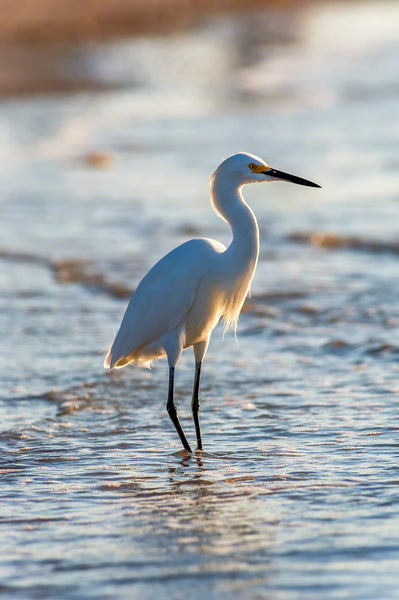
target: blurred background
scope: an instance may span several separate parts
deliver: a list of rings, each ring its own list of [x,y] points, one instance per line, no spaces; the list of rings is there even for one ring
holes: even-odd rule
[[[397,598],[397,416],[399,333],[398,279],[399,107],[399,2],[392,0],[333,1],[199,0],[0,0],[0,326],[0,436],[5,560],[0,563],[0,596],[18,598],[163,598],[274,598],[278,599]],[[276,168],[318,182],[322,191],[285,184],[249,186],[244,195],[259,219],[262,252],[249,300],[240,319],[237,345],[233,333],[214,332],[203,371],[202,424],[207,456],[186,462],[163,407],[167,387],[165,362],[160,361],[151,372],[132,368],[106,375],[101,363],[132,292],[143,275],[164,253],[193,236],[209,236],[229,244],[230,230],[210,209],[208,179],[223,158],[240,150],[256,154]],[[193,373],[191,352],[186,352],[178,365],[176,397],[189,440],[193,434],[189,405]]]
[[[378,2],[303,2],[151,0],[145,3],[120,0],[114,2],[29,0],[21,3],[3,1],[0,31],[0,171],[2,187],[1,250],[8,288],[35,284],[34,268],[57,283],[77,282],[103,294],[97,298],[127,297],[147,268],[174,245],[194,235],[215,236],[228,244],[229,232],[209,208],[207,179],[225,156],[242,150],[257,154],[276,167],[316,181],[324,187],[319,195],[286,185],[247,190],[263,231],[263,260],[274,252],[275,261],[258,270],[253,291],[298,284],[294,278],[315,277],[320,284],[320,274],[314,263],[306,267],[303,258],[290,266],[294,283],[286,276],[274,280],[271,271],[288,251],[296,258],[305,243],[330,250],[340,269],[349,259],[370,261],[367,252],[397,254],[398,137],[397,110],[399,83],[398,2],[386,0]],[[15,339],[11,348],[31,371],[46,351],[47,337],[41,333],[25,344],[24,310],[14,318],[8,313],[18,308],[7,300],[3,311],[4,325]],[[105,349],[118,321],[113,310],[109,324],[100,319],[99,339],[78,358],[98,372],[97,353]],[[52,350],[44,371],[69,378],[77,357],[73,351],[55,368]],[[43,386],[43,368],[38,369],[38,390]],[[17,276],[21,268],[27,277],[22,285]],[[346,255],[334,251],[343,247],[355,251]],[[373,289],[376,272],[366,273]],[[13,377],[9,392],[21,385]],[[9,265],[16,280],[9,286]],[[326,257],[317,249],[311,257]],[[333,279],[336,266],[328,268]],[[91,323],[89,339],[95,334]],[[94,363],[87,357],[94,352]]]

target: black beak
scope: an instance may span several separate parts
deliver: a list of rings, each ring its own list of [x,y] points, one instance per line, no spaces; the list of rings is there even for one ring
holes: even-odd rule
[[[297,184],[310,187],[321,188],[319,185],[308,180],[292,175],[286,173],[278,170],[272,169],[268,169],[270,170],[264,171],[264,174],[272,177],[278,180],[282,180],[291,182]]]

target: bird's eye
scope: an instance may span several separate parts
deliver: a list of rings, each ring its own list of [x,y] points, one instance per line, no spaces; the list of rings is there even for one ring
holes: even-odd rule
[[[257,167],[258,166],[254,163],[251,163],[250,162],[249,167],[251,170],[252,171],[256,171]]]

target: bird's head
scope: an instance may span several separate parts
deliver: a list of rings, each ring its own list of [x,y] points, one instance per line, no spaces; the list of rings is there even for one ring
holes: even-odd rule
[[[226,177],[234,181],[236,185],[245,185],[250,183],[274,181],[287,181],[301,185],[319,188],[319,185],[305,179],[274,169],[257,156],[247,153],[239,153],[225,159],[219,166],[214,175],[219,176]]]

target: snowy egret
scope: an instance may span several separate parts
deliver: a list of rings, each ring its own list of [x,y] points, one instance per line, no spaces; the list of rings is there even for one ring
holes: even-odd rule
[[[256,218],[242,196],[241,189],[244,185],[251,183],[283,180],[310,187],[321,187],[316,184],[304,179],[273,169],[261,159],[251,154],[240,153],[223,160],[211,178],[211,203],[217,214],[229,224],[232,230],[232,240],[228,248],[216,240],[204,238],[190,240],[177,247],[160,260],[140,282],[127,308],[119,330],[104,362],[104,368],[120,368],[132,362],[145,365],[158,358],[167,356],[169,368],[169,387],[167,403],[167,410],[185,449],[192,452],[180,423],[173,397],[175,367],[184,349],[193,345],[195,361],[195,374],[192,401],[192,412],[195,426],[198,450],[203,449],[199,419],[199,387],[202,361],[206,353],[211,333],[221,319],[227,326],[235,326],[252,280],[259,255],[259,234]]]

